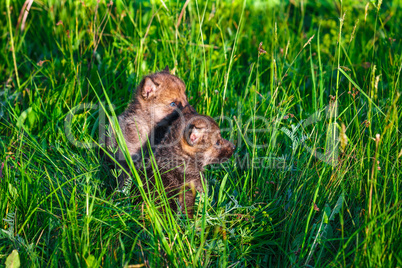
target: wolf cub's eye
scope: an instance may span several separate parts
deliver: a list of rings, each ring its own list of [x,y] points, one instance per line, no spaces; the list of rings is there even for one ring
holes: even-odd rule
[[[171,105],[169,106],[175,107],[177,105],[175,104],[177,103],[173,102],[169,104]]]
[[[221,142],[220,144],[220,140],[219,139],[216,143],[216,146],[220,146]]]

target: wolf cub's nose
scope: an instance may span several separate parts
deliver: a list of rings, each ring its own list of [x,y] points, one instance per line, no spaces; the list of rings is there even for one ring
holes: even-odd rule
[[[229,146],[233,151],[237,148],[236,147],[232,142],[229,142]]]

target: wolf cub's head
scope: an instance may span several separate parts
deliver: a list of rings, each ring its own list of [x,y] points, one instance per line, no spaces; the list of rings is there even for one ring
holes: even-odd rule
[[[185,92],[185,85],[183,81],[177,77],[169,73],[168,66],[161,72],[152,74],[143,78],[137,90],[136,100],[140,103],[143,111],[148,113],[155,122],[171,121],[172,117],[177,116],[180,110],[189,105],[187,99]]]
[[[180,142],[181,147],[185,154],[193,158],[194,158],[204,166],[209,164],[222,163],[228,160],[232,155],[235,149],[234,144],[227,140],[222,138],[219,127],[215,121],[211,117],[193,114],[188,114],[184,116],[185,120],[185,125]]]

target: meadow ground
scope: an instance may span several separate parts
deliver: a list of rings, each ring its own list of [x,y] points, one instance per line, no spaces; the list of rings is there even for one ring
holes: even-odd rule
[[[402,2],[355,0],[331,1],[150,1],[142,1],[0,0],[0,138],[0,267],[56,266],[87,267],[197,266],[224,267],[329,267],[402,267],[402,145],[401,134]],[[199,112],[217,118],[224,136],[237,144],[236,154],[227,163],[207,169],[208,193],[197,197],[197,214],[194,220],[172,213],[161,215],[152,200],[137,206],[126,192],[116,189],[117,170],[107,170],[93,143],[99,139],[99,127],[114,113],[122,113],[141,78],[146,74],[162,69],[167,65],[185,81],[190,102]],[[138,187],[138,180],[134,176],[131,187]]]

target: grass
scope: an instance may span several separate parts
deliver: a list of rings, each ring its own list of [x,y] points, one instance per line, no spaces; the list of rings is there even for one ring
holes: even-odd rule
[[[0,266],[10,266],[10,262],[20,260],[22,266],[125,267],[159,266],[286,267],[315,266],[402,267],[401,97],[402,40],[400,31],[402,6],[400,1],[284,1],[207,1],[162,1],[140,2],[118,1],[34,1],[24,22],[24,1],[0,1],[0,9],[3,18],[0,22],[0,138]],[[97,149],[74,145],[66,136],[65,121],[72,120],[72,137],[80,141],[98,141],[104,105],[109,114],[122,112],[143,75],[162,69],[167,65],[186,82],[189,101],[198,112],[217,118],[224,136],[237,144],[236,153],[228,163],[207,169],[208,194],[197,196],[197,214],[194,220],[174,213],[160,214],[151,197],[138,206],[126,193],[116,189],[117,170],[108,170]],[[139,181],[134,175],[133,186],[138,188]]]

